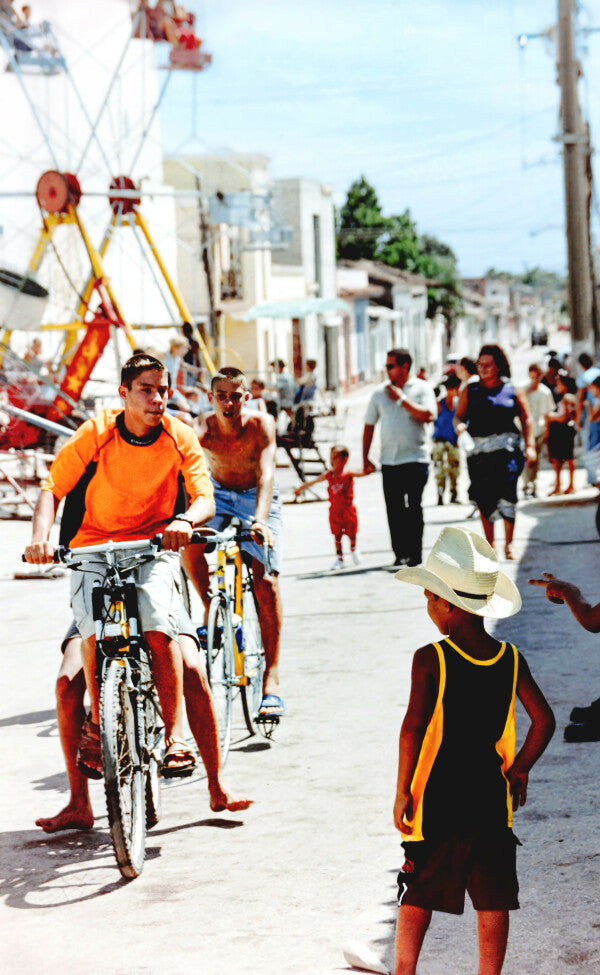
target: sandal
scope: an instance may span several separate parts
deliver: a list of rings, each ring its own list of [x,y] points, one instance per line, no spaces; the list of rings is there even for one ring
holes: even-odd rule
[[[166,779],[171,778],[186,777],[192,774],[196,766],[196,758],[194,753],[183,738],[176,736],[172,736],[165,740],[166,750],[161,767],[160,774]]]
[[[92,722],[89,717],[83,723],[76,761],[78,769],[88,778],[93,779],[101,779],[103,775],[103,767],[102,762],[99,725]]]

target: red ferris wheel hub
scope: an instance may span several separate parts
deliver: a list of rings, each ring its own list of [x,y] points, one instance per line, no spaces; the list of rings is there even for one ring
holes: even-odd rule
[[[115,215],[120,209],[123,214],[131,213],[141,202],[141,196],[131,197],[132,196],[122,197],[118,192],[109,193],[109,203]],[[131,191],[137,191],[138,188],[133,180],[127,176],[118,176],[113,179],[109,188],[110,191],[126,190]]]
[[[36,189],[36,197],[40,207],[50,213],[63,213],[67,211],[70,204],[77,206],[80,201],[82,193],[81,188],[76,176],[70,173],[62,173],[55,171],[47,171],[40,177]]]

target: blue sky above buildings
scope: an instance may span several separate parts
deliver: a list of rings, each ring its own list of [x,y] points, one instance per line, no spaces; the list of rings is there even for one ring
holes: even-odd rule
[[[566,259],[563,225],[562,167],[558,144],[552,140],[559,127],[554,44],[536,38],[521,52],[516,35],[543,31],[556,21],[558,0],[422,0],[410,3],[405,0],[279,0],[222,0],[217,4],[187,0],[198,15],[198,27],[215,59],[211,69],[199,75],[178,74],[172,78],[162,114],[164,140],[168,151],[257,152],[270,156],[273,177],[311,177],[333,186],[335,202],[341,204],[351,180],[363,173],[375,186],[386,213],[409,209],[421,232],[435,235],[455,248],[463,275],[482,274],[490,265],[518,272],[535,265],[563,271]],[[587,45],[581,96],[592,127],[592,141],[600,128],[600,68],[593,63],[600,52],[600,37],[591,34],[581,40]],[[600,25],[600,0],[581,6],[580,26]]]

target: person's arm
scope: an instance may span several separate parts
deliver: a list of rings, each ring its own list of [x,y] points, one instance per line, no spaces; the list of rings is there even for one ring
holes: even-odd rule
[[[297,497],[305,490],[311,487],[316,484],[324,481],[327,477],[327,471],[326,471],[309,480],[304,482],[294,490],[295,496]]]
[[[398,403],[400,407],[404,409],[418,422],[423,424],[430,423],[434,417],[434,412],[430,407],[409,399],[405,393],[391,384],[385,385],[385,392],[389,399]]]
[[[411,786],[427,727],[433,713],[439,680],[439,664],[436,650],[431,644],[416,650],[412,665],[410,697],[400,734],[397,784],[393,815],[396,828],[404,834],[411,835],[412,829],[406,821],[412,819],[414,812],[411,793]]]
[[[373,471],[369,470],[363,470],[361,471],[346,471],[345,473],[349,474],[353,478],[357,478],[366,476],[370,475]]]
[[[513,763],[505,772],[510,788],[514,810],[525,804],[527,796],[528,777],[530,770],[543,753],[552,738],[556,724],[552,709],[532,676],[528,664],[519,652],[518,659],[518,672],[516,692],[530,719],[531,723],[524,742]]]
[[[376,467],[369,458],[369,454],[374,434],[375,425],[366,423],[365,422],[363,434],[363,464],[364,472],[368,474],[375,471]]]
[[[467,429],[466,418],[468,406],[468,387],[466,384],[460,394],[453,422],[458,435]]]
[[[526,447],[526,460],[528,464],[535,464],[537,460],[537,455],[534,426],[526,399],[522,391],[516,390],[516,397],[519,416]]]
[[[579,429],[581,429],[583,425],[583,415],[585,407],[586,394],[587,390],[585,386],[584,388],[579,389],[577,395],[576,418],[576,423]]]
[[[258,464],[258,472],[255,515],[251,527],[251,532],[255,541],[260,543],[264,537],[270,547],[273,547],[274,541],[272,534],[267,525],[267,521],[272,502],[275,470],[276,445],[275,426],[274,419],[269,414],[260,415],[262,441]]]
[[[54,522],[60,501],[48,490],[42,489],[39,494],[33,515],[31,543],[25,548],[24,555],[26,561],[33,564],[41,564],[53,562],[54,547],[49,541],[50,531]]]
[[[583,628],[590,632],[596,633],[600,632],[600,603],[593,605],[586,601],[578,587],[566,581],[558,579],[551,573],[543,572],[543,579],[528,579],[529,584],[545,587],[547,598],[553,602],[567,604],[575,618]]]

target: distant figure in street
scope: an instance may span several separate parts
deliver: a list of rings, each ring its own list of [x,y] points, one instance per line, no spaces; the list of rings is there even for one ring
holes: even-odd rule
[[[565,494],[574,493],[574,473],[575,469],[574,446],[577,431],[576,422],[576,398],[572,391],[575,383],[561,370],[557,380],[556,391],[561,397],[555,411],[546,416],[547,432],[546,436],[549,459],[555,471],[556,479],[554,489],[550,492],[550,496],[561,494],[561,487],[560,478],[563,465],[566,463],[569,471],[569,482]]]
[[[313,359],[306,359],[306,371],[299,380],[298,387],[295,396],[294,403],[298,404],[313,400],[316,394],[317,390],[318,375],[317,370],[317,362]]]
[[[560,395],[556,389],[559,371],[561,368],[561,361],[555,356],[551,356],[548,361],[546,371],[541,381],[551,391],[556,405],[560,401]]]
[[[444,505],[444,493],[447,481],[450,489],[450,503],[455,503],[457,499],[457,486],[460,469],[460,453],[457,443],[457,435],[453,422],[458,401],[458,390],[461,384],[457,374],[448,374],[444,380],[443,391],[437,402],[438,415],[434,423],[433,436],[432,456],[438,493],[438,505]]]
[[[526,803],[529,772],[549,743],[555,728],[554,714],[517,648],[486,633],[484,617],[499,620],[517,613],[522,601],[515,585],[499,568],[495,552],[480,536],[460,528],[446,527],[437,539],[424,567],[400,569],[395,578],[425,589],[428,614],[443,637],[418,649],[413,657],[410,698],[401,730],[394,822],[402,835],[405,860],[398,876],[399,902],[396,936],[395,975],[415,975],[420,951],[433,911],[462,915],[467,891],[477,914],[479,949],[479,975],[500,975],[508,941],[509,911],[519,909],[516,864],[517,839],[512,831],[513,812]],[[515,757],[515,697],[520,699],[531,722],[523,746]]]
[[[486,540],[494,546],[494,521],[503,519],[505,530],[505,559],[513,559],[512,544],[516,514],[518,478],[524,466],[524,459],[520,444],[522,434],[525,441],[527,463],[535,463],[537,459],[533,426],[524,394],[516,389],[510,379],[510,367],[505,354],[499,346],[491,344],[482,346],[478,359],[478,381],[468,384],[462,389],[455,419],[457,434],[467,430],[473,441],[473,447],[467,458],[470,481],[469,496],[478,507]]]
[[[265,388],[265,381],[258,379],[253,379],[250,383],[250,397],[245,405],[246,409],[262,412],[267,412],[267,407],[263,396]]]
[[[412,357],[406,348],[394,348],[387,353],[386,366],[389,381],[377,389],[372,396],[367,409],[363,434],[363,462],[365,474],[376,469],[369,456],[376,424],[381,420],[381,465],[384,494],[394,562],[390,569],[396,569],[405,564],[416,565],[421,562],[423,529],[422,495],[428,478],[430,450],[427,433],[427,426],[437,414],[437,406],[433,390],[428,383],[410,376]]]
[[[460,380],[462,385],[464,385],[468,382],[474,382],[478,381],[477,363],[472,359],[465,356],[460,359],[456,368],[456,373]]]
[[[525,496],[536,497],[537,489],[537,478],[542,447],[547,435],[546,418],[554,409],[554,399],[549,388],[541,382],[543,375],[543,371],[539,363],[532,363],[529,368],[529,385],[523,390],[532,419],[536,450],[536,462],[526,465],[523,474],[523,487]]]
[[[335,540],[336,558],[331,567],[331,571],[338,571],[344,568],[344,562],[342,542],[345,534],[349,540],[352,560],[355,565],[359,565],[361,561],[360,552],[356,546],[358,525],[357,514],[353,499],[353,478],[365,476],[369,471],[351,472],[344,469],[349,457],[349,449],[341,444],[331,448],[330,460],[331,468],[327,471],[304,483],[295,489],[295,497],[298,498],[303,491],[326,480],[330,504],[329,517],[330,528]]]
[[[276,370],[274,391],[277,395],[279,411],[284,411],[291,418],[296,390],[296,382],[287,369],[283,359],[277,359],[269,365]]]

